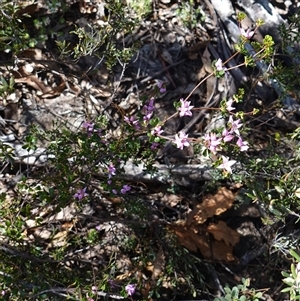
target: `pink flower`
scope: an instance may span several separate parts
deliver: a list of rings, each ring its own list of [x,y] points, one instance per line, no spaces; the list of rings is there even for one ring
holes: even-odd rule
[[[156,80],[157,85],[159,89],[160,93],[162,93],[162,94],[166,92],[166,88],[164,86],[164,82],[159,80]]]
[[[140,126],[139,122],[136,118],[135,116],[127,117],[126,115],[124,118],[125,122],[126,122],[130,125],[135,126],[133,127],[137,130],[140,130]]]
[[[111,288],[116,288],[117,286],[115,282],[113,281],[115,280],[109,279],[108,278],[108,282]]]
[[[94,131],[94,123],[92,123],[85,121],[84,123],[83,121],[82,127],[86,129],[87,131],[88,136],[90,137]]]
[[[192,116],[192,114],[191,109],[195,106],[190,106],[191,101],[187,101],[182,98],[180,99],[181,105],[181,107],[177,109],[180,111],[180,117],[187,116]]]
[[[131,187],[130,186],[126,184],[126,185],[123,186],[121,190],[122,195],[123,194],[126,194],[130,189],[131,191]]]
[[[229,112],[235,109],[235,107],[232,107],[233,101],[233,99],[230,99],[230,100],[226,102],[226,110]]]
[[[222,133],[223,140],[226,144],[226,142],[230,142],[234,137],[225,127]]]
[[[98,225],[94,228],[98,231],[101,231],[102,229],[102,225]]]
[[[89,195],[86,193],[86,188],[82,188],[84,189],[79,189],[73,196],[73,197],[79,199],[77,200],[81,200],[85,197]]]
[[[220,72],[220,71],[224,71],[227,69],[223,67],[223,64],[221,59],[220,58],[215,62],[215,66],[216,70]]]
[[[222,162],[223,160],[222,164],[221,164],[216,168],[222,169],[229,173],[233,173],[232,172],[231,166],[235,164],[237,162],[234,160],[229,160],[229,158],[224,156],[222,156]]]
[[[154,104],[154,99],[153,97],[149,99],[147,103],[143,106],[143,113],[144,115],[143,120],[145,121],[149,121],[151,118],[155,109]]]
[[[125,290],[128,296],[132,296],[134,294],[135,290],[135,285],[133,284],[128,284],[127,286],[126,284]]]
[[[240,28],[240,31],[241,35],[247,39],[251,39],[254,34],[254,31],[250,31],[252,30],[248,28],[246,32],[243,28]]]
[[[98,289],[97,286],[92,286],[92,290],[94,293],[97,292]]]
[[[155,150],[161,145],[159,143],[155,142],[153,142],[150,147],[151,150]]]
[[[228,121],[229,126],[230,124],[231,130],[230,128],[230,133],[234,132],[235,133],[236,133],[239,137],[240,133],[238,129],[241,127],[242,127],[241,121],[242,120],[238,119],[235,121],[234,122],[233,118],[231,114]]]
[[[162,135],[160,134],[164,131],[161,129],[161,126],[156,126],[151,132],[151,134],[155,136],[160,135]]]
[[[218,147],[221,143],[222,138],[217,138],[216,134],[214,133],[209,133],[211,134],[206,134],[204,138],[205,142],[205,146],[214,154],[217,152],[218,148]]]
[[[177,148],[182,149],[185,147],[183,146],[188,146],[190,145],[188,139],[188,135],[186,134],[182,131],[180,131],[178,135],[177,133],[175,136],[175,144],[177,144]]]
[[[146,102],[148,103],[144,105],[144,109],[148,111],[152,111],[152,113],[155,109],[154,104],[154,97],[152,97]]]
[[[241,137],[239,137],[237,143],[237,144],[240,149],[240,151],[247,151],[249,149],[248,142],[244,141],[243,141]]]
[[[116,175],[116,169],[112,163],[108,166],[108,175],[109,179],[114,175]]]

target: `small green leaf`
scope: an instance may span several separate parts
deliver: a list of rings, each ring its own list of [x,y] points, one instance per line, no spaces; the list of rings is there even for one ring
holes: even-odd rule
[[[290,251],[290,254],[298,261],[296,262],[300,262],[300,255],[299,257],[298,253],[296,253],[292,248]]]
[[[296,282],[295,281],[293,278],[289,277],[282,280],[282,281],[288,285],[290,286],[294,286],[292,285]]]
[[[232,288],[232,294],[231,292],[232,297],[237,298],[239,294],[239,291],[237,287],[236,286]]]
[[[297,278],[296,269],[295,271],[295,266],[292,262],[291,266],[291,270],[293,278],[296,279]]]
[[[286,277],[290,277],[290,274],[284,271],[281,272],[282,276]]]

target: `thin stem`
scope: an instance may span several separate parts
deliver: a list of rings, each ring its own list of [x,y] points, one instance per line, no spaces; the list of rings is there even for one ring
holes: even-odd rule
[[[189,94],[185,99],[185,101],[187,101],[198,87],[209,78],[215,74],[213,73],[211,73],[198,83],[195,87]]]
[[[189,94],[185,99],[185,101],[187,101],[198,87],[209,78],[215,74],[213,73],[211,73],[198,83],[195,87]],[[160,125],[162,125],[166,123],[166,122],[174,117],[176,117],[178,114],[178,112],[175,113],[164,120]]]

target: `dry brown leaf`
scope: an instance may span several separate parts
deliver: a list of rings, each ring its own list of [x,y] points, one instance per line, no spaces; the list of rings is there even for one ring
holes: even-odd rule
[[[72,203],[66,207],[61,209],[61,211],[53,215],[46,218],[45,222],[50,222],[65,221],[69,221],[76,217],[76,204],[74,203]]]
[[[46,86],[45,84],[38,79],[36,75],[31,74],[26,70],[29,64],[27,64],[23,66],[20,66],[17,72],[13,72],[13,73],[15,77],[15,83],[25,83],[37,90],[42,91],[40,92],[45,93],[51,90],[51,88]]]
[[[74,219],[73,221],[65,222],[61,225],[61,229],[63,230],[67,230],[69,231],[73,228],[75,221]]]
[[[34,60],[41,60],[46,58],[44,57],[41,49],[33,48],[32,49],[28,49],[24,50],[18,54],[18,58],[20,59],[24,58]]]
[[[45,93],[51,90],[51,88],[44,85],[36,76],[32,75],[27,75],[29,76],[19,78],[15,78],[15,82],[18,83],[25,83],[37,90],[42,91],[40,92]]]
[[[66,230],[58,232],[56,235],[54,235],[51,241],[48,245],[47,248],[52,248],[65,246],[67,243],[67,238],[69,231],[64,231]]]
[[[203,224],[207,219],[215,215],[219,215],[227,210],[231,207],[233,203],[235,198],[233,193],[225,187],[221,187],[215,195],[207,195],[204,199],[202,203],[197,205],[189,214],[187,218],[187,224],[189,225],[193,223],[199,224]]]
[[[151,289],[151,285],[148,280],[146,283],[145,281],[143,288],[141,288],[141,293],[143,297],[143,299],[149,301],[153,299],[150,298],[149,300],[149,294]]]
[[[207,234],[203,233],[198,233],[197,229],[192,227],[188,228],[183,226],[171,226],[170,229],[175,233],[178,238],[179,242],[190,251],[195,252],[200,251],[205,258],[210,259],[215,259],[221,261],[234,261],[235,259],[232,253],[234,247],[226,245],[224,241],[214,241],[210,243],[209,239]]]
[[[47,86],[41,81],[40,81],[38,77],[33,74],[31,74],[32,70],[28,70],[28,66],[32,67],[33,68],[31,64],[27,64],[25,65],[20,67],[18,71],[18,72],[15,73],[15,82],[18,83],[25,83],[37,90],[41,91],[42,93],[41,97],[44,98],[48,98],[60,95],[66,88],[67,86],[67,82],[62,79],[62,83],[57,86],[52,88],[48,86]],[[79,92],[78,88],[76,86],[68,84],[68,86],[74,93],[78,94]],[[24,54],[34,56],[39,56],[39,52],[29,52]]]
[[[34,228],[29,228],[25,229],[22,233],[23,237],[29,240],[30,241],[35,241],[36,239],[45,240],[49,239],[51,237],[52,233],[50,230],[44,229],[41,227],[32,227]]]
[[[213,254],[211,254],[210,258],[221,261],[225,261],[230,262],[235,260],[235,258],[233,254],[233,247],[231,246],[226,245],[223,241],[216,241],[212,242],[212,250]]]
[[[161,193],[157,193],[150,195],[149,196],[149,200],[151,200],[151,202],[154,198],[156,200],[163,205],[168,205],[166,206],[174,207],[180,203],[183,199],[183,197],[175,194],[167,193],[159,192]]]
[[[43,98],[51,98],[57,96],[58,96],[64,91],[66,87],[66,83],[64,82],[62,82],[62,83],[55,87],[51,89],[45,93],[40,96]]]
[[[240,238],[240,234],[234,230],[228,227],[224,221],[220,221],[216,224],[210,224],[207,229],[209,233],[213,234],[214,238],[219,241],[223,240],[227,246],[234,246],[238,243]]]
[[[199,251],[207,258],[211,258],[210,244],[209,243],[208,236],[204,234],[200,233],[198,233],[197,229],[194,229],[191,227],[188,228],[184,226],[173,226],[172,228],[178,238],[180,243],[189,250],[193,252],[197,252],[197,250],[201,250]]]
[[[59,247],[64,246],[67,244],[67,239],[68,235],[72,229],[75,223],[75,220],[72,221],[63,223],[61,227],[62,231],[61,231],[54,235],[51,241],[48,245],[47,248]]]
[[[153,272],[151,278],[152,281],[156,281],[158,277],[163,271],[165,267],[165,257],[164,252],[162,247],[160,245],[160,247],[157,254],[156,258],[153,264]]]
[[[194,60],[198,59],[200,54],[200,50],[208,45],[209,41],[210,40],[207,40],[196,43],[188,48],[188,55],[189,59]]]
[[[135,271],[131,271],[127,272],[123,274],[117,276],[116,279],[118,281],[122,281],[129,278],[134,272]]]

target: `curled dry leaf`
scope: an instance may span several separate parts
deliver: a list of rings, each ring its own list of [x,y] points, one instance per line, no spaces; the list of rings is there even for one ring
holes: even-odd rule
[[[179,226],[171,226],[170,229],[175,233],[178,238],[179,242],[190,251],[195,252],[200,251],[203,256],[207,259],[213,259],[221,261],[234,261],[235,259],[233,252],[233,246],[229,245],[226,245],[224,241],[214,241],[210,242],[207,233],[198,233],[197,229],[193,227]]]
[[[13,73],[15,77],[15,83],[24,83],[30,86],[36,90],[45,93],[51,90],[51,88],[46,86],[43,82],[38,79],[38,77],[33,74],[30,73],[32,73],[34,69],[31,65],[27,64],[19,67],[18,72],[13,72]]]
[[[193,252],[197,252],[198,248],[202,254],[202,250],[209,248],[209,244],[206,237],[197,233],[195,233],[194,229],[190,228],[190,230],[188,227],[180,225],[172,226],[170,226],[170,229],[175,233],[178,238],[180,243],[189,250]]]
[[[215,195],[207,195],[204,199],[202,203],[197,205],[189,214],[187,218],[187,224],[189,225],[193,223],[199,224],[203,224],[207,219],[215,215],[219,215],[224,212],[228,210],[232,205],[235,199],[234,194],[229,190],[225,187],[221,187]]]
[[[212,255],[210,251],[210,256],[207,258],[211,258],[220,261],[232,262],[233,261],[236,259],[233,254],[233,247],[231,246],[226,245],[223,241],[215,241],[213,242],[212,243],[212,248],[211,246],[212,253]]]
[[[207,229],[209,233],[213,234],[214,238],[219,241],[223,240],[227,246],[234,246],[238,243],[240,238],[240,234],[234,230],[228,227],[224,221],[220,221],[216,224],[210,224]]]

